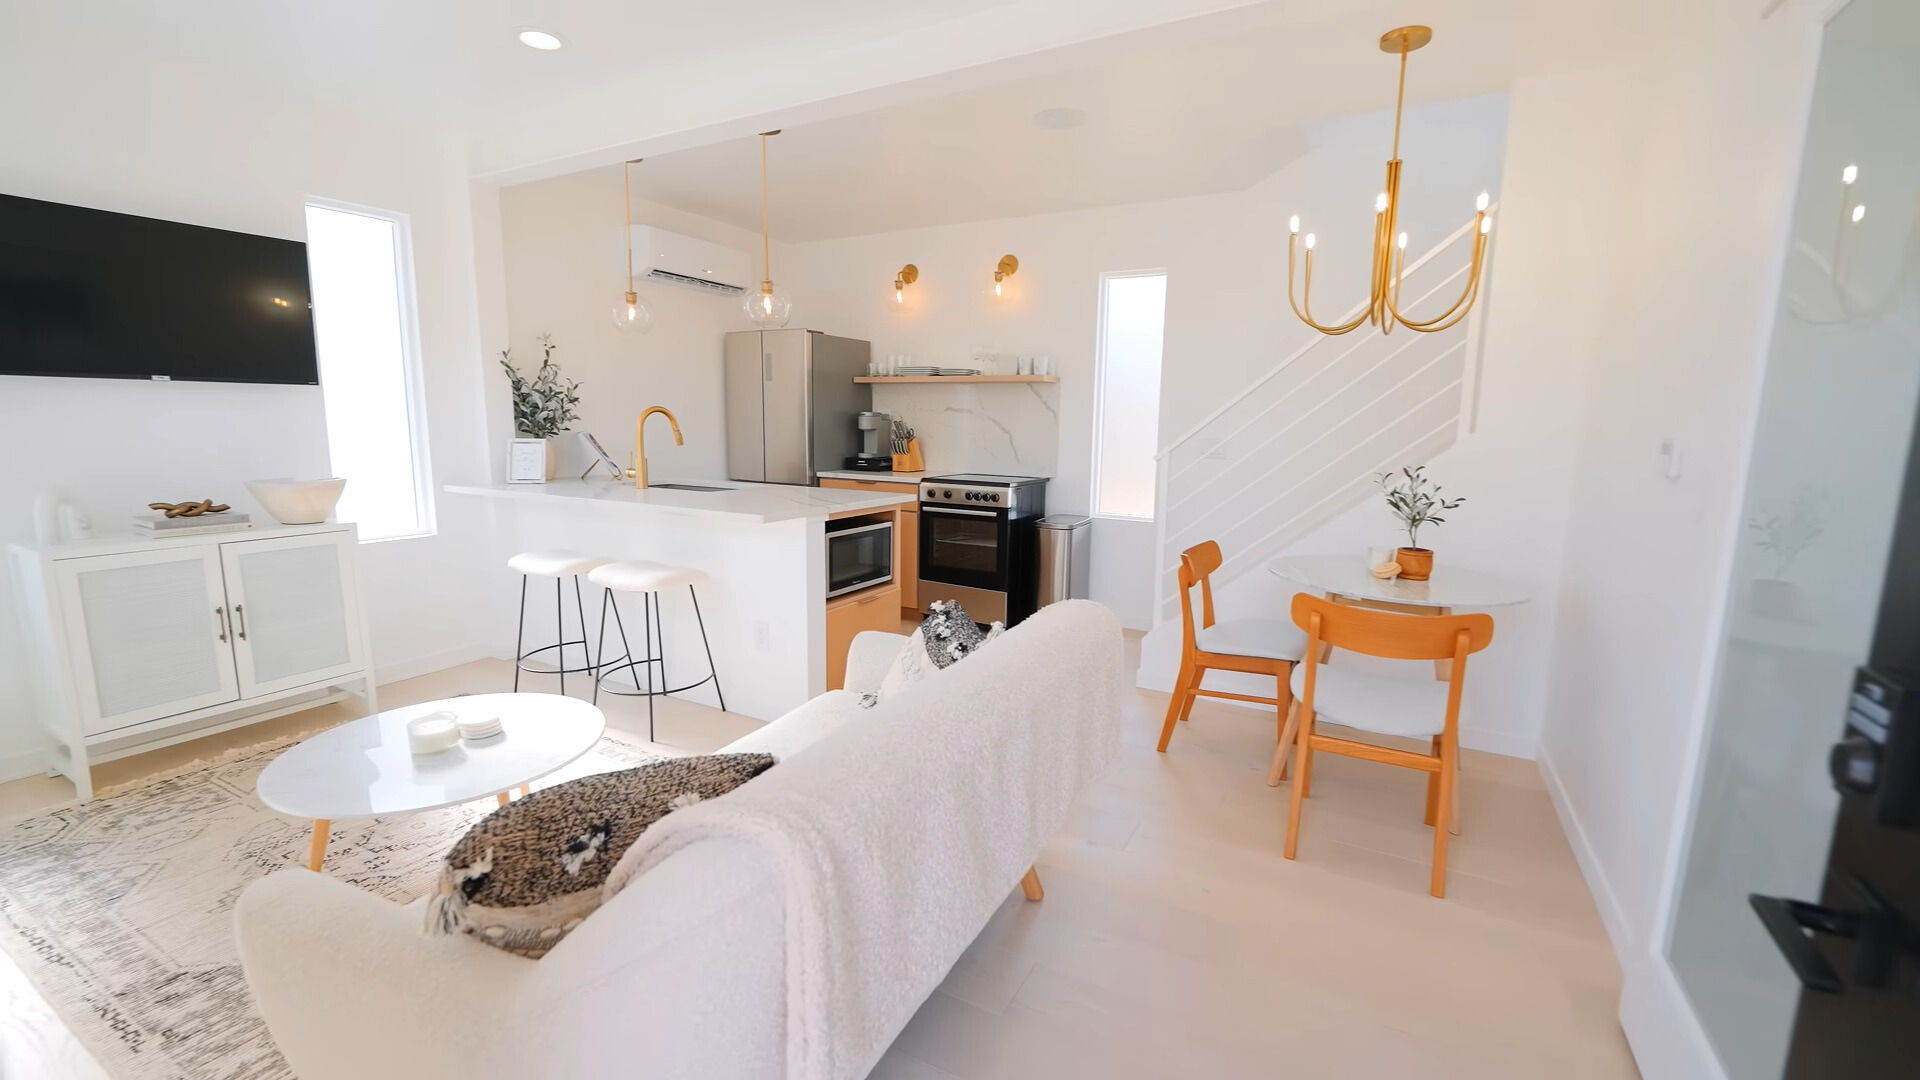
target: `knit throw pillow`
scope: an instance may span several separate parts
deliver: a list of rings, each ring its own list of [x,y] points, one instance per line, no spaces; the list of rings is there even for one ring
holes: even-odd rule
[[[959,601],[943,600],[930,603],[928,616],[900,650],[881,682],[877,694],[863,696],[859,704],[869,708],[938,670],[946,668],[999,636],[1006,628],[997,621],[984,633]]]
[[[601,887],[612,867],[649,826],[673,810],[725,794],[774,765],[770,754],[722,754],[679,758],[560,783],[505,805],[474,825],[450,850],[427,908],[427,933],[434,936],[464,932],[489,945],[532,959],[542,956],[602,903]]]

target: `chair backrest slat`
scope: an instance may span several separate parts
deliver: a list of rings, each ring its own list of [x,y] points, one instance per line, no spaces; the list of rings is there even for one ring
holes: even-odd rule
[[[1493,638],[1494,620],[1484,613],[1446,616],[1405,615],[1345,605],[1303,593],[1293,597],[1292,618],[1301,629],[1314,633],[1313,616],[1319,616],[1318,637],[1322,643],[1353,652],[1391,659],[1436,660],[1460,658],[1485,648]]]
[[[1223,564],[1223,559],[1217,541],[1206,541],[1186,549],[1182,554],[1177,577],[1181,601],[1184,639],[1189,652],[1193,647],[1196,630],[1190,592],[1196,583],[1201,586],[1203,608],[1199,627],[1211,627],[1215,621],[1209,575]]]

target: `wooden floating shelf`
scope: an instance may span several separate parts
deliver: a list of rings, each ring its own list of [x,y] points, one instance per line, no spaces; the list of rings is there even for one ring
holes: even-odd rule
[[[853,382],[864,384],[927,384],[1042,383],[1052,384],[1060,382],[1059,375],[975,375],[971,376],[906,376],[854,377]]]

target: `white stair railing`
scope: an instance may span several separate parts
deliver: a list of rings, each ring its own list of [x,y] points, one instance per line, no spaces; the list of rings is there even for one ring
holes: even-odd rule
[[[1176,570],[1180,551],[1205,539],[1219,539],[1225,559],[1218,581],[1238,577],[1369,496],[1377,473],[1430,459],[1471,431],[1480,321],[1489,289],[1483,280],[1480,302],[1462,323],[1442,333],[1382,335],[1373,325],[1338,338],[1317,334],[1157,453],[1156,621],[1177,615]],[[1471,220],[1407,266],[1402,277],[1403,310],[1418,310],[1435,294],[1453,295],[1464,283],[1468,260],[1434,261],[1473,235]],[[1366,310],[1364,301],[1341,318],[1343,322]]]

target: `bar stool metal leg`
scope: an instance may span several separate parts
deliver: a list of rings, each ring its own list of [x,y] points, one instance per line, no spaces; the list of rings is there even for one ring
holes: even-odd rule
[[[515,653],[513,691],[517,693],[519,684],[521,669],[521,658],[524,653],[524,624],[526,603],[527,581],[527,576],[523,574],[520,600]]]
[[[713,680],[720,709],[725,712],[724,695],[713,658],[694,586],[688,585],[689,590],[702,638],[703,645],[709,664],[711,676]]]
[[[643,634],[646,645],[646,687],[649,727],[649,740],[654,739],[655,714],[654,699],[655,695],[653,677],[654,653],[652,634],[649,612],[650,602],[658,595],[653,593],[643,593]],[[662,682],[664,686],[664,666],[662,662]]]

